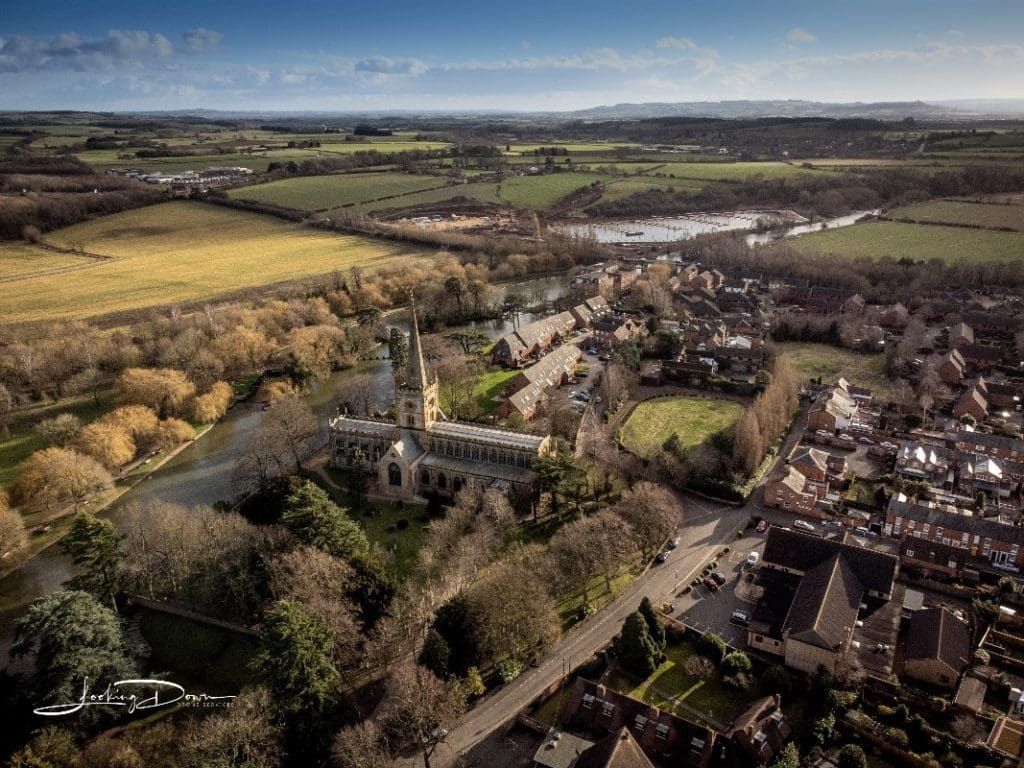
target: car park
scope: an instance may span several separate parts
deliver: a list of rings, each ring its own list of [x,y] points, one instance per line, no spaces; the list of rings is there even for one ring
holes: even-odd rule
[[[798,519],[793,522],[793,527],[803,531],[815,531],[816,527],[812,524],[803,520]]]
[[[730,622],[744,627],[749,625],[750,621],[750,615],[744,611],[740,610],[734,610],[730,617]]]

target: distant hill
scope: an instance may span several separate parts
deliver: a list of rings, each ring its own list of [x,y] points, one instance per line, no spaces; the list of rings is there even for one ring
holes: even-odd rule
[[[963,109],[953,103],[932,104],[921,101],[904,102],[828,103],[799,100],[739,100],[735,101],[664,103],[660,102],[628,103],[597,107],[568,113],[572,117],[584,119],[628,119],[670,117],[707,117],[730,118],[787,117],[859,117],[890,120],[911,117],[925,119],[946,118],[978,113],[972,109]]]

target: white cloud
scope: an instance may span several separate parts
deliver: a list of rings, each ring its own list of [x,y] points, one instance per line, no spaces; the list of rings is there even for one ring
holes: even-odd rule
[[[697,44],[692,39],[685,37],[677,37],[668,36],[659,39],[656,44],[656,48],[665,49],[690,50],[698,48]]]
[[[812,34],[802,27],[798,26],[790,29],[786,34],[786,40],[791,43],[811,42],[817,40],[816,36]]]
[[[183,40],[188,49],[197,53],[202,53],[214,51],[218,49],[223,39],[222,33],[202,27],[199,27],[187,30],[183,33]]]
[[[48,40],[19,36],[0,40],[0,72],[22,72],[39,70],[58,71],[109,71],[115,68],[168,57],[174,53],[174,46],[163,34],[136,30],[108,30],[102,38],[87,40],[73,33],[62,33]]]

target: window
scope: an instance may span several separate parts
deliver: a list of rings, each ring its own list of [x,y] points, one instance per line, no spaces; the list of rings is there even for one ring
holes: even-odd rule
[[[584,694],[582,701],[582,707],[586,709],[592,709],[595,699],[593,695],[588,694]]]
[[[425,470],[421,470],[420,476],[420,480],[421,484],[425,485],[429,485],[430,481],[430,476],[428,471],[424,469]]]
[[[399,487],[402,485],[402,475],[400,467],[396,463],[391,463],[388,468],[389,485]]]
[[[906,556],[912,558],[915,556],[914,550],[910,549],[906,550]]]
[[[604,702],[602,706],[602,715],[604,716],[611,717],[614,712],[615,708],[614,704],[610,702]]]
[[[438,488],[443,490],[447,488],[447,481],[446,477],[443,473],[439,473],[437,477],[437,484]]]
[[[411,427],[415,426],[413,416],[407,414],[406,419],[406,425],[407,427]]]
[[[669,727],[663,724],[659,724],[656,728],[656,737],[661,740],[666,740],[669,732]]]
[[[646,726],[648,719],[646,716],[641,715],[637,715],[635,719],[635,728],[642,731]]]

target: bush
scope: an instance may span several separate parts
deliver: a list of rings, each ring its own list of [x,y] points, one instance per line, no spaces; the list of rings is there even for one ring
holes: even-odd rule
[[[496,670],[499,677],[503,683],[508,684],[515,680],[522,672],[522,665],[517,661],[513,659],[504,659],[496,665]]]
[[[776,693],[785,695],[789,693],[791,689],[791,679],[789,674],[783,666],[776,664],[769,667],[761,677],[761,684],[763,689],[766,694],[771,695]]]
[[[703,655],[711,659],[713,663],[720,664],[725,656],[727,651],[727,645],[722,637],[714,633],[708,632],[701,636],[697,642],[697,649]]]
[[[397,530],[404,530],[408,528],[409,524],[409,520],[404,518],[403,518],[396,521],[395,526]]]
[[[724,675],[749,674],[752,670],[752,664],[748,655],[740,651],[735,651],[725,656],[721,661],[720,667]]]
[[[909,745],[909,735],[902,729],[892,726],[886,727],[883,731],[883,738],[889,743],[902,749],[906,749]]]
[[[859,745],[853,744],[846,744],[840,751],[838,757],[838,764],[839,768],[868,768],[869,763],[863,749]]]

